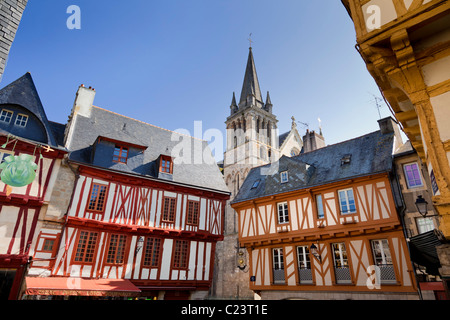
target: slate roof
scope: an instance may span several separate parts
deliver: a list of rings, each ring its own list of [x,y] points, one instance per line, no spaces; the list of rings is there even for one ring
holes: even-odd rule
[[[175,154],[185,159],[179,152],[180,142],[187,146],[191,145],[193,151],[197,146],[203,150],[210,150],[206,141],[183,135],[94,106],[90,118],[77,115],[70,146],[70,160],[87,164],[94,165],[93,160],[94,145],[99,136],[147,147],[144,151],[141,150],[140,154],[126,164],[110,162],[105,168],[148,177],[158,178],[159,168],[156,163],[160,155],[171,155],[175,147]],[[212,157],[213,162],[195,161],[193,152],[189,155],[190,163],[175,164],[171,181],[229,193],[219,168]]]
[[[275,164],[253,168],[250,172],[232,203],[237,203],[265,196],[273,195],[291,191],[303,189],[372,174],[392,171],[392,155],[394,139],[394,133],[381,134],[380,130],[363,136],[299,155],[291,158],[284,156]],[[288,171],[289,179],[288,183],[280,183],[280,173],[284,171]],[[350,158],[350,162],[342,165],[342,158]],[[259,179],[259,184],[256,188],[252,188]]]
[[[18,105],[26,109],[39,119],[46,131],[47,137],[47,144],[53,147],[59,147],[55,139],[45,112],[32,78],[30,73],[26,73],[26,74],[0,90],[0,105],[5,104]]]
[[[256,99],[262,103],[263,101],[256,71],[256,68],[252,51],[252,48],[250,48],[249,53],[243,85],[241,93],[239,105],[245,104],[248,95],[253,95]]]

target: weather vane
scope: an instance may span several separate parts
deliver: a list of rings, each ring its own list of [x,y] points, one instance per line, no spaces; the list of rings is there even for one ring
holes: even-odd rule
[[[251,37],[252,35],[252,33],[250,33],[249,38],[248,40],[250,44],[250,48],[252,48],[252,45],[253,41]]]

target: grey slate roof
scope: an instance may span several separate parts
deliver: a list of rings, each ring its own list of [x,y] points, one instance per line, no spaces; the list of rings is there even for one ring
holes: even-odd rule
[[[198,147],[201,151],[206,149],[211,153],[206,141],[183,135],[96,107],[93,107],[90,118],[77,115],[72,139],[70,145],[70,160],[84,163],[105,168],[148,177],[158,178],[159,170],[157,161],[160,155],[171,155],[173,151],[182,158],[179,152],[180,142],[187,146]],[[174,182],[216,190],[229,193],[219,168],[212,157],[213,162],[195,162],[193,151],[189,156],[190,163],[174,164],[173,175],[170,180]],[[114,145],[109,149],[102,149],[95,144],[99,136],[147,147],[145,151],[141,149],[132,154],[130,147],[130,154],[127,164],[117,163],[112,163],[112,152]],[[105,156],[97,153],[105,152]]]
[[[283,156],[277,163],[254,168],[250,172],[232,203],[236,203],[265,196],[273,195],[291,191],[303,189],[372,174],[392,171],[392,155],[394,139],[394,133],[381,134],[380,130],[363,136],[299,155],[291,158]],[[284,171],[288,171],[289,179],[288,183],[280,183],[280,173]],[[350,163],[342,164],[342,158],[351,156]],[[251,189],[259,179],[258,187]]]
[[[34,83],[30,73],[26,73],[25,75],[0,90],[0,105],[5,104],[18,105],[26,109],[35,116],[37,117],[44,127],[46,131],[47,139],[46,143],[53,147],[58,147],[45,112],[40,99]]]

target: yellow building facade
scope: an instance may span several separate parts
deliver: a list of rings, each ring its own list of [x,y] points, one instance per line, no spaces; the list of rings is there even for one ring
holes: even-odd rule
[[[379,87],[384,99],[428,170],[432,186],[432,202],[439,215],[439,227],[446,238],[450,240],[450,61],[450,2],[446,0],[341,0],[355,24],[357,48],[369,71]],[[445,278],[450,278],[450,246],[440,247],[441,273]]]

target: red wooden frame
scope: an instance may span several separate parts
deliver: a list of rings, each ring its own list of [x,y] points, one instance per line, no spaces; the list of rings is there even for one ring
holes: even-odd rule
[[[113,159],[112,161],[116,163],[120,163],[127,164],[127,162],[129,154],[129,149],[130,148],[119,145],[116,145],[114,151],[113,155]],[[115,153],[119,152],[118,153],[118,154]]]
[[[103,213],[104,213],[107,201],[108,192],[109,190],[109,186],[105,184],[93,183],[92,182],[89,194],[89,197],[86,206],[86,211],[92,212]],[[94,204],[94,208],[91,208],[92,197],[94,196],[94,192],[96,192]],[[103,197],[101,197],[102,193],[102,188],[104,188],[104,193]],[[101,209],[98,209],[98,206],[101,200]],[[94,190],[96,186],[97,188],[98,186],[98,190]]]
[[[161,155],[160,158],[159,172],[167,173],[169,174],[173,174],[173,158],[169,156],[163,155]]]
[[[186,220],[186,224],[188,225],[197,226],[199,225],[200,205],[200,201],[190,200],[187,201]]]
[[[189,266],[190,246],[190,242],[189,240],[181,239],[176,239],[178,240],[174,240],[172,251],[172,257],[171,266],[173,270],[188,270]]]

